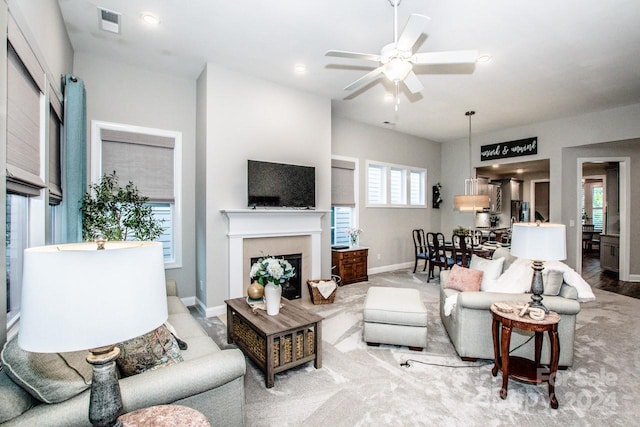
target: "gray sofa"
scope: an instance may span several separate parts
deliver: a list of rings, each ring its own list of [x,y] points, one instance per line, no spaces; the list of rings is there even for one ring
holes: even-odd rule
[[[531,294],[519,294],[492,292],[462,292],[444,287],[450,270],[443,270],[440,274],[440,316],[446,330],[459,356],[466,359],[493,359],[494,355],[492,331],[492,318],[490,307],[493,302],[503,301],[530,302]],[[559,366],[567,367],[573,365],[574,343],[576,316],[580,310],[580,304],[577,300],[577,293],[576,289],[563,282],[558,295],[543,295],[543,303],[550,310],[557,312],[561,318],[558,328],[560,344]],[[514,329],[511,338],[511,349],[515,349],[531,337],[531,333]],[[534,339],[516,350],[511,354],[532,359],[534,353]],[[493,253],[493,258],[505,257],[504,272],[515,259],[508,250],[500,248]],[[458,293],[457,302],[450,315],[446,317],[444,308],[446,297]],[[543,344],[541,362],[547,364],[549,360],[549,339],[545,333]]]
[[[174,281],[167,281],[168,322],[175,328],[177,336],[188,344],[188,348],[182,351],[183,362],[120,379],[121,392],[125,413],[149,406],[175,403],[193,408],[204,414],[213,425],[244,426],[244,377],[246,370],[245,356],[237,349],[221,350],[206,333],[177,296],[176,285]],[[0,377],[0,410],[5,419],[8,412],[19,412],[18,404],[29,409],[7,422],[2,426],[91,426],[88,419],[89,389],[63,402],[50,404],[42,403],[33,398],[10,379],[3,368]]]

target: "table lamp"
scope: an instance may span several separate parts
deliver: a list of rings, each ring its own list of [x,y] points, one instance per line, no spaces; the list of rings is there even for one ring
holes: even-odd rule
[[[542,308],[547,314],[548,310],[542,303],[544,289],[542,277],[543,261],[549,261],[553,260],[558,261],[566,259],[566,228],[564,224],[541,223],[538,221],[535,223],[514,223],[512,230],[511,254],[517,257],[533,260],[532,267],[534,272],[531,285],[532,299],[531,307]]]
[[[164,323],[168,317],[162,244],[158,242],[101,242],[104,249],[98,249],[97,243],[80,243],[37,247],[26,249],[24,255],[21,315],[18,345],[27,352],[52,353],[88,350],[87,362],[93,365],[93,376],[90,395],[89,418],[94,426],[121,426],[117,418],[123,408],[115,366],[120,351],[116,344],[152,331]]]

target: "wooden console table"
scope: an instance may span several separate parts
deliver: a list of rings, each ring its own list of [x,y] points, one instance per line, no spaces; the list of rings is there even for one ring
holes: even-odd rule
[[[368,248],[358,247],[352,247],[354,248],[340,249],[332,249],[332,265],[336,267],[336,273],[341,279],[340,285],[359,282],[368,280],[368,274],[367,276],[368,266],[367,260],[368,256]]]
[[[267,388],[273,387],[275,374],[307,362],[313,360],[315,369],[321,368],[322,364],[321,335],[321,327],[322,317],[301,308],[295,303],[282,298],[282,306],[278,315],[272,316],[267,315],[266,311],[260,310],[253,311],[246,301],[246,297],[225,300],[227,307],[227,338],[229,343],[234,343],[265,373],[265,383]]]
[[[509,314],[498,310],[495,304],[491,304],[493,342],[494,348],[495,364],[491,373],[495,377],[500,369],[502,373],[502,384],[500,395],[501,399],[506,399],[508,382],[510,377],[529,383],[540,383],[547,382],[551,408],[558,409],[558,403],[555,393],[555,379],[558,367],[559,353],[559,343],[557,327],[561,317],[556,313],[549,311],[543,320],[533,320],[527,315],[520,317],[516,303],[507,303],[515,310]],[[525,358],[509,355],[511,333],[513,328],[535,332],[535,352],[533,361]],[[549,370],[541,367],[540,362],[542,343],[544,331],[549,333],[551,353]]]

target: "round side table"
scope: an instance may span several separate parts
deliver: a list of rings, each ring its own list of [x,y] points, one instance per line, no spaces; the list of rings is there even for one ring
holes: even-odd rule
[[[512,309],[511,313],[498,310],[496,304],[492,304],[491,309],[493,319],[492,328],[495,363],[491,375],[496,376],[499,370],[502,371],[502,384],[500,395],[501,399],[506,399],[509,378],[513,378],[530,383],[548,383],[550,406],[554,409],[558,409],[558,403],[555,393],[555,377],[558,369],[559,351],[559,341],[557,329],[560,317],[557,313],[549,311],[542,320],[533,320],[526,313],[522,318],[519,314],[522,303],[504,302]],[[535,352],[533,361],[525,358],[509,355],[511,333],[513,328],[535,332]],[[548,333],[550,341],[551,353],[549,369],[540,366],[540,358],[544,331]]]
[[[158,405],[141,409],[121,415],[118,419],[122,424],[123,427],[173,427],[177,426],[186,427],[211,427],[211,425],[205,416],[197,410],[185,406],[177,405]]]

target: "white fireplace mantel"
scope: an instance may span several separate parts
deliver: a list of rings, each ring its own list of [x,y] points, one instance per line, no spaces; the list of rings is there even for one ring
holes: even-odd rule
[[[229,281],[229,298],[243,297],[243,240],[249,238],[285,237],[292,236],[311,236],[310,271],[311,277],[321,277],[321,248],[322,218],[328,211],[304,209],[297,210],[285,209],[238,209],[236,210],[221,210],[227,218],[228,229]]]

